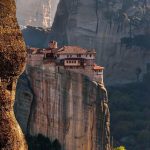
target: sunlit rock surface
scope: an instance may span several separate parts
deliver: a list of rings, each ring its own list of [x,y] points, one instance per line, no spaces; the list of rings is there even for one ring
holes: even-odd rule
[[[32,26],[43,27],[45,28],[48,27],[50,28],[53,22],[53,21],[57,7],[58,1],[60,0],[16,0],[17,2],[17,17],[20,25],[24,25],[24,26],[28,25]]]
[[[26,53],[25,44],[23,41],[21,32],[18,25],[16,18],[16,10],[15,1],[13,0],[1,0],[0,3],[0,149],[3,150],[27,150],[27,149],[23,134],[14,116],[13,107],[15,96],[16,87],[16,83],[17,79],[24,69]]]
[[[47,69],[43,70],[45,68],[39,67],[28,67],[27,74],[21,77],[18,83],[18,89],[16,97],[15,109],[16,117],[23,129],[26,134],[36,135],[40,133],[40,134],[44,135],[52,140],[58,139],[62,146],[63,150],[110,150],[110,116],[108,104],[107,92],[103,84],[102,85],[91,81],[86,76],[72,72],[61,69],[56,68],[50,65]]]

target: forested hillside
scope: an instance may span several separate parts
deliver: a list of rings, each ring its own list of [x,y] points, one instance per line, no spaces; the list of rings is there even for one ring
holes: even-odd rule
[[[143,82],[128,84],[125,85],[120,87],[109,87],[110,106],[111,114],[111,119],[112,133],[114,137],[114,143],[120,145],[125,145],[127,149],[128,150],[149,150],[150,146],[150,95],[149,97],[150,91],[150,85],[149,87],[150,79],[150,74],[146,74]]]

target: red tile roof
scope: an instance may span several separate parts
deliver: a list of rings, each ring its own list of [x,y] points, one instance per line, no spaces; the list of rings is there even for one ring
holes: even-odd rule
[[[49,48],[45,48],[44,50],[43,48],[43,53],[46,53],[44,54],[48,53],[52,53],[57,54],[57,53],[59,49],[57,48],[53,49]]]
[[[42,49],[38,48],[31,48],[33,47],[29,48],[28,47],[27,52],[30,54],[42,54]]]
[[[95,53],[94,49],[93,51],[89,51],[86,49],[76,46],[65,46],[61,48],[60,48],[57,53],[58,54],[82,54],[91,53]]]
[[[104,70],[104,67],[99,66],[95,64],[94,63],[93,70]]]

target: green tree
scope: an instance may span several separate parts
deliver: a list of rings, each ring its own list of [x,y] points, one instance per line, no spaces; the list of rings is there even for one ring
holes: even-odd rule
[[[57,139],[53,141],[55,142],[52,143],[53,150],[61,150],[61,145]]]
[[[115,150],[126,150],[124,146],[121,146],[114,149]]]
[[[36,136],[26,135],[26,141],[27,139],[29,149],[27,150],[61,150],[61,145],[59,141],[57,139],[52,142],[49,138],[42,135],[43,134],[39,134]]]

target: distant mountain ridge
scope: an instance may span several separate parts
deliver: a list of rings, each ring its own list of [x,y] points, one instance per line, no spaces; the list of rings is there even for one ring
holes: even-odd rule
[[[42,48],[46,46],[48,45],[46,44],[45,44],[47,40],[48,35],[51,29],[49,28],[45,29],[41,27],[25,26],[20,27],[22,28],[22,32],[25,40],[26,45],[30,47],[33,47]]]

